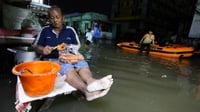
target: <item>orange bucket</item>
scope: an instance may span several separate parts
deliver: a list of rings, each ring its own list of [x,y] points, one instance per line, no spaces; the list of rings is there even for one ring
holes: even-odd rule
[[[33,97],[45,95],[49,93],[53,90],[55,82],[55,78],[56,78],[58,72],[61,68],[59,64],[55,62],[47,61],[32,61],[30,62],[26,62],[16,65],[12,68],[12,73],[19,76],[21,82],[24,90],[27,95]]]

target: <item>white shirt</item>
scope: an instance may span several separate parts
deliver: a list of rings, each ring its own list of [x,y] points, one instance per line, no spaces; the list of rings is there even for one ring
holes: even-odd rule
[[[92,32],[87,32],[86,35],[86,40],[90,41],[91,42],[92,42],[92,38],[93,38]]]

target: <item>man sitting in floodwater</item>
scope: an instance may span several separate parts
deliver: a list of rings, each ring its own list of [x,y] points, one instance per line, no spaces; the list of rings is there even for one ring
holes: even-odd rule
[[[60,73],[62,75],[66,75],[66,77],[65,81],[69,83],[70,85],[84,93],[87,101],[91,101],[98,98],[105,96],[109,91],[113,83],[113,80],[112,75],[108,75],[100,79],[97,79],[93,78],[91,71],[90,71],[88,63],[85,61],[83,56],[79,53],[80,43],[77,33],[75,31],[72,27],[64,25],[63,22],[64,18],[60,8],[58,7],[51,7],[48,12],[51,25],[43,27],[41,31],[38,35],[35,42],[35,48],[36,52],[42,55],[44,60],[53,60],[58,62],[61,66],[62,67]],[[57,50],[55,46],[62,44],[63,42],[64,48],[65,49]],[[76,61],[72,61],[72,59],[76,59]]]

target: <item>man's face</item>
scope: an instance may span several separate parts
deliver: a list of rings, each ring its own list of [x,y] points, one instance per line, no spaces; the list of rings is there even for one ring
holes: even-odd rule
[[[59,10],[53,9],[49,12],[50,19],[49,17],[50,21],[54,27],[61,27],[63,23],[63,16]]]

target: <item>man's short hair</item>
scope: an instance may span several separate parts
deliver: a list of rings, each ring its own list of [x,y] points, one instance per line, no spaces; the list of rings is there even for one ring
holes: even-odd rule
[[[49,7],[48,14],[48,18],[50,14],[49,14],[51,10],[56,10],[62,14],[63,16],[63,13],[60,7],[59,7],[55,5],[53,7],[52,5],[50,9]]]

